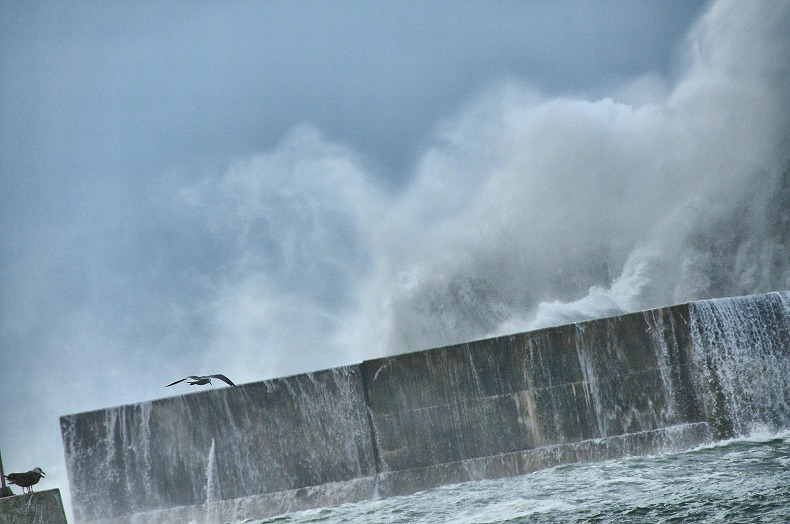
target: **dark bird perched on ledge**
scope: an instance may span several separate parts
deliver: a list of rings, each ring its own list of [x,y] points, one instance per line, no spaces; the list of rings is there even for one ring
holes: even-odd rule
[[[10,483],[19,486],[23,488],[23,493],[32,493],[32,486],[38,483],[41,478],[45,476],[44,472],[38,467],[36,467],[29,471],[21,473],[11,473],[4,476]]]
[[[166,386],[167,387],[177,384],[184,381],[191,385],[200,385],[211,384],[211,379],[214,378],[219,379],[231,386],[236,387],[236,385],[229,379],[225,376],[221,374],[213,374],[215,375],[201,376],[190,376],[176,381]]]

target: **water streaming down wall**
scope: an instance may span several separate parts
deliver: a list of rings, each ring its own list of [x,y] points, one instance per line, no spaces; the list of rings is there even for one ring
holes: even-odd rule
[[[128,520],[128,515],[148,515],[149,522],[204,521],[207,512],[218,516],[227,511],[221,501],[234,501],[242,506],[233,511],[256,511],[256,507],[299,507],[298,503],[328,504],[333,485],[338,499],[359,500],[357,479],[371,479],[374,471],[370,437],[363,431],[368,423],[356,368],[343,368],[243,385],[237,388],[222,388],[64,417],[61,424],[75,516],[77,522]],[[325,487],[309,493],[311,486]]]
[[[723,437],[746,434],[756,430],[776,431],[787,427],[790,420],[790,293],[774,293],[755,299],[730,298],[690,303],[691,333],[695,349],[694,358],[706,411],[715,430]]]
[[[776,429],[790,427],[790,297],[788,292],[704,301],[366,361],[357,365],[62,417],[61,422],[75,515],[78,522],[223,522],[369,498],[407,493],[448,483],[521,474],[554,464],[684,448],[760,428]]]

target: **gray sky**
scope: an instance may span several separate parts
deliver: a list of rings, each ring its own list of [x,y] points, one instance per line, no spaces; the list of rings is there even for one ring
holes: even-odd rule
[[[49,486],[67,490],[57,416],[178,393],[162,386],[187,374],[223,372],[239,383],[360,361],[364,358],[688,299],[790,287],[785,235],[776,224],[790,200],[779,190],[787,159],[787,10],[770,3],[708,3],[663,1],[408,2],[71,2],[6,2],[0,5],[0,365],[5,396],[0,422],[0,440],[7,470],[44,468]]]

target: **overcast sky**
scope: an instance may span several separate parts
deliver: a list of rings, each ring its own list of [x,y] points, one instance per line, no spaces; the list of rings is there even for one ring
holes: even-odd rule
[[[615,1],[549,1],[526,2],[5,2],[0,5],[0,370],[3,387],[0,440],[7,472],[39,466],[51,474],[41,487],[58,487],[68,495],[58,423],[60,415],[185,392],[162,386],[187,374],[224,373],[240,383],[357,362],[362,359],[696,298],[790,288],[787,194],[788,10],[787,2]]]

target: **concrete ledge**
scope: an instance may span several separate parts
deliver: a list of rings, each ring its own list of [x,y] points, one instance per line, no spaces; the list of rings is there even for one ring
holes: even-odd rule
[[[345,482],[335,482],[322,485],[245,497],[229,500],[220,500],[201,504],[151,511],[105,519],[92,520],[90,524],[158,524],[174,522],[194,522],[201,523],[236,522],[254,515],[256,519],[262,519],[282,514],[334,505],[339,501],[346,503],[359,502],[375,498],[376,483],[374,476]]]
[[[67,524],[64,510],[60,493],[58,489],[53,489],[8,497],[0,498],[0,524]]]
[[[684,451],[713,441],[708,423],[693,423],[650,431],[548,446],[493,456],[479,458],[409,470],[379,474],[378,495],[385,497],[407,495],[443,485],[516,476],[564,464],[605,460],[626,456],[645,455]]]

